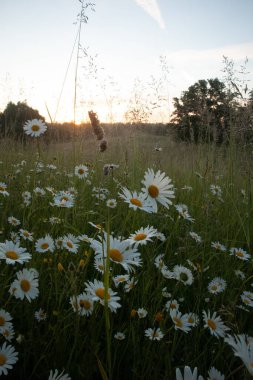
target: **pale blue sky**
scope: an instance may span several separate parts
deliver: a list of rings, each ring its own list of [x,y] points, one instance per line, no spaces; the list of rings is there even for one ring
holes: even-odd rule
[[[78,120],[86,119],[88,108],[93,107],[105,120],[112,111],[114,120],[122,118],[128,106],[127,100],[133,90],[134,80],[138,77],[144,85],[148,83],[152,74],[158,81],[163,74],[158,56],[166,56],[169,69],[168,80],[160,90],[168,99],[170,111],[172,96],[178,96],[192,84],[199,79],[222,77],[222,56],[226,55],[235,60],[236,66],[242,64],[245,57],[249,57],[249,79],[252,80],[253,66],[253,0],[94,0],[96,12],[88,11],[89,21],[82,27],[81,42],[82,46],[88,49],[89,56],[93,57],[97,72],[96,81],[88,70],[88,58],[80,60],[77,94],[78,112]],[[80,9],[79,0],[0,0],[0,44],[1,48],[0,71],[0,111],[4,108],[9,101],[27,100],[28,104],[39,110],[41,114],[47,117],[45,102],[53,116],[55,113],[64,78],[77,31],[77,25],[73,24]],[[76,55],[75,51],[69,70],[56,119],[61,120],[73,120],[73,102],[74,78]],[[165,121],[167,110],[156,117]],[[120,98],[120,104],[115,100],[116,96]],[[108,77],[113,77],[113,85]]]

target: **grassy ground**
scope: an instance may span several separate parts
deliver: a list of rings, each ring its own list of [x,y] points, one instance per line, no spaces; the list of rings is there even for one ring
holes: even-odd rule
[[[230,250],[236,248],[252,254],[252,153],[235,148],[175,143],[170,136],[158,136],[134,130],[122,132],[116,129],[108,137],[108,149],[100,154],[93,136],[65,144],[50,143],[48,147],[41,144],[39,158],[36,144],[28,144],[24,147],[3,141],[0,147],[0,182],[6,183],[9,196],[0,195],[0,243],[20,238],[20,246],[31,254],[31,259],[23,264],[8,265],[5,259],[0,260],[1,280],[0,294],[1,304],[0,309],[10,313],[15,334],[9,342],[18,353],[19,359],[6,378],[18,379],[48,379],[50,369],[64,370],[74,379],[175,379],[176,368],[198,367],[199,373],[208,379],[208,371],[213,365],[228,379],[244,379],[249,373],[222,337],[214,335],[203,319],[203,311],[217,312],[228,329],[225,333],[235,334],[245,333],[252,336],[252,307],[241,299],[243,292],[252,290],[252,258],[242,261],[242,256],[233,254]],[[106,233],[120,239],[126,238],[142,227],[152,226],[166,237],[164,241],[154,236],[146,245],[138,245],[142,264],[129,273],[115,261],[104,261],[105,273],[99,272],[94,265],[95,255],[90,240],[79,241],[77,253],[55,247],[53,252],[38,252],[35,242],[49,234],[55,241],[71,233],[75,237],[85,234],[90,239],[98,240],[102,232],[88,222],[104,226]],[[173,204],[167,209],[160,204],[156,214],[130,208],[119,196],[122,186],[139,192],[143,186],[142,181],[148,168],[166,173],[171,179],[175,189]],[[84,293],[88,281],[103,281],[106,293],[108,287],[118,294],[120,307],[113,312],[108,307],[110,299],[104,299],[105,306],[96,300],[91,316],[83,316],[72,308],[69,298]],[[39,294],[31,300],[18,298],[9,291],[18,271],[24,268],[35,268],[38,272]],[[194,313],[199,321],[195,326],[188,324],[189,331],[185,332],[176,325],[168,303],[177,300],[181,314]],[[75,194],[74,206],[70,208],[52,206],[55,193],[70,188]],[[176,278],[167,278],[161,270],[164,264],[171,273],[177,264],[189,271]],[[74,173],[76,165],[88,165],[90,175],[85,179],[80,179]],[[216,294],[207,286],[217,277],[223,280],[224,288]],[[186,219],[174,207],[179,204],[185,204],[194,222]],[[129,274],[129,281],[116,287],[112,277]],[[144,333],[150,328],[163,334],[160,340],[150,339]],[[20,228],[33,233],[33,242],[20,237]],[[104,164],[120,165],[105,177],[103,169]],[[46,314],[46,319],[38,321],[33,314],[41,308]],[[31,203],[25,206],[22,194],[26,191],[31,192]],[[226,246],[224,252],[211,247],[214,241]],[[21,223],[16,226],[7,221],[10,216],[17,218]],[[116,208],[107,207],[107,199],[116,199]],[[158,269],[154,263],[158,255],[164,255]],[[220,186],[219,195],[212,192],[211,185]],[[113,336],[119,331],[126,337],[121,341]],[[202,239],[198,243],[189,233],[194,232]],[[41,195],[33,191],[38,187],[46,192]],[[102,188],[106,199],[97,199]],[[139,311],[142,307],[148,312],[144,318]],[[51,217],[58,218],[59,223],[50,223]],[[193,283],[185,283],[191,272]],[[6,340],[0,336],[0,344]]]

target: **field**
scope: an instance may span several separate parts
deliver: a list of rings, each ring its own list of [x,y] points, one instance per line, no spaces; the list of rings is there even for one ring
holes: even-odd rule
[[[252,313],[253,302],[252,247],[253,226],[252,187],[252,151],[243,147],[187,144],[173,141],[170,135],[160,135],[116,127],[108,135],[108,148],[100,153],[94,135],[68,143],[51,143],[45,146],[36,138],[23,146],[10,140],[0,142],[0,301],[0,377],[9,357],[3,349],[5,345],[14,347],[12,367],[5,369],[8,379],[33,380],[49,378],[50,371],[58,370],[58,376],[63,370],[72,380],[111,379],[190,379],[198,377],[180,377],[179,371],[188,366],[193,370],[196,366],[204,379],[246,379],[253,375],[253,336]],[[146,193],[146,199],[140,192]]]

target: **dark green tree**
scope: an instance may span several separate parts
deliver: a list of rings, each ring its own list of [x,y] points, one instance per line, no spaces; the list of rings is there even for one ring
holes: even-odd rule
[[[13,137],[18,138],[24,136],[23,127],[24,123],[28,120],[37,119],[42,119],[40,120],[45,121],[44,117],[40,115],[38,111],[28,106],[26,102],[19,102],[15,105],[13,102],[9,102],[6,107],[4,111],[0,115],[0,133],[1,137]]]
[[[178,138],[182,140],[195,142],[206,141],[206,142],[215,141],[221,143],[228,138],[230,118],[230,111],[232,104],[231,95],[228,97],[225,84],[216,78],[214,79],[200,80],[186,90],[180,98],[174,98],[174,105],[175,109],[172,120],[175,124]]]

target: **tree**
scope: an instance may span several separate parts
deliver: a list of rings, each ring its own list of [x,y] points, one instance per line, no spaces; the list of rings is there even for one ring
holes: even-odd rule
[[[177,136],[182,140],[195,142],[204,141],[208,142],[213,141],[220,143],[228,138],[229,128],[231,101],[231,93],[229,100],[227,94],[226,87],[224,83],[215,78],[216,79],[200,80],[193,85],[189,87],[187,91],[183,92],[181,98],[174,98],[174,105],[175,109],[172,120],[176,126]]]
[[[28,106],[26,102],[19,102],[16,104],[9,102],[6,107],[4,111],[0,115],[0,135],[3,137],[13,137],[18,138],[23,136],[23,127],[24,123],[28,120],[35,119],[42,119],[40,120],[45,121],[44,117],[40,115],[38,111]]]

